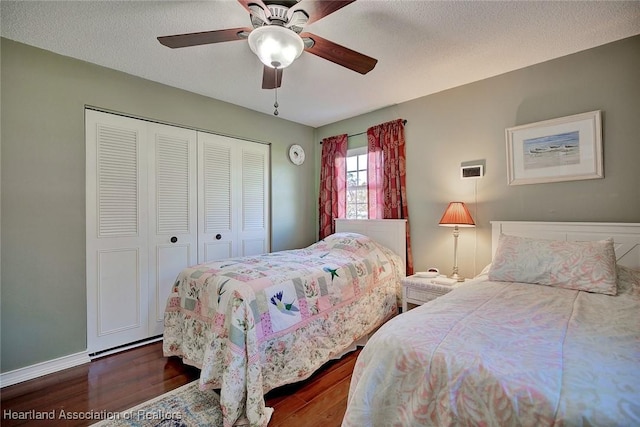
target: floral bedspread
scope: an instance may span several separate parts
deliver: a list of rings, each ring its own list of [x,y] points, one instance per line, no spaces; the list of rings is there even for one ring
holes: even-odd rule
[[[443,297],[396,317],[381,327],[360,353],[353,373],[348,404],[343,426],[588,426],[640,426],[640,273],[618,267],[618,296],[612,296],[524,283],[481,281],[464,284]]]
[[[404,276],[404,265],[399,257],[367,237],[353,233],[337,233],[307,248],[211,262],[185,269],[179,276],[168,299],[165,313],[164,354],[181,356],[185,362],[201,368],[200,389],[220,389],[220,398],[225,426],[231,426],[245,416],[251,426],[266,426],[272,413],[272,408],[266,408],[263,395],[273,388],[307,378],[325,362],[341,353],[395,314],[400,296],[400,278]]]

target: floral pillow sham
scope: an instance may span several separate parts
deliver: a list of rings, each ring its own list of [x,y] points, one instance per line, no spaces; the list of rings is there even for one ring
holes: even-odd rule
[[[489,271],[489,280],[531,283],[556,287],[613,295],[617,294],[616,258],[612,239],[582,242],[536,239],[502,234],[500,237],[497,249]]]

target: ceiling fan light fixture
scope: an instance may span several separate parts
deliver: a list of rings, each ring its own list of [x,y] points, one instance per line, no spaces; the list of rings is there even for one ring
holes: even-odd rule
[[[251,49],[265,65],[274,68],[282,69],[287,67],[292,64],[295,59],[298,58],[304,49],[304,43],[301,37],[295,31],[276,25],[266,25],[252,30],[248,38],[248,42]]]

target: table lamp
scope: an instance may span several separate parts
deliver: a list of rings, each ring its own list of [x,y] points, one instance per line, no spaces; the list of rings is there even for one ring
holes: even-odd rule
[[[463,202],[450,202],[439,223],[440,226],[445,226],[454,227],[453,235],[454,239],[454,262],[453,271],[450,277],[460,282],[464,281],[463,277],[459,276],[458,272],[457,257],[457,247],[459,232],[459,227],[475,227],[474,221],[469,211]]]

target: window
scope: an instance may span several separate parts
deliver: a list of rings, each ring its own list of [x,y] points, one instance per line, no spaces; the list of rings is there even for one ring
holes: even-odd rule
[[[367,146],[348,150],[346,160],[346,190],[347,196],[346,217],[349,219],[368,219],[367,175]]]

